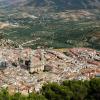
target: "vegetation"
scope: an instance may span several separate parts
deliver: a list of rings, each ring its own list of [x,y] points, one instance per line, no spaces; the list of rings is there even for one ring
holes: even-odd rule
[[[17,27],[11,26],[7,28],[1,29],[0,30],[0,35],[1,33],[5,34],[5,38],[12,40],[16,43],[16,42],[21,45],[22,44],[28,41],[33,40],[37,40],[22,46],[27,47],[32,47],[30,48],[35,49],[39,46],[44,47],[62,48],[81,47],[89,47],[93,48],[98,49],[100,50],[100,35],[97,36],[97,35],[93,33],[100,33],[100,11],[98,10],[83,10],[79,15],[81,17],[76,17],[74,18],[70,16],[72,15],[70,14],[74,15],[77,10],[73,11],[74,10],[70,10],[63,12],[63,13],[65,15],[65,19],[59,16],[60,14],[61,16],[62,12],[51,12],[40,14],[39,15],[35,12],[28,13],[31,15],[35,15],[38,17],[35,19],[33,19],[29,17],[23,16],[22,17],[23,13],[18,10],[18,12],[14,13],[10,11],[11,14],[9,16],[9,11],[7,15],[4,15],[0,16],[0,22],[8,22],[12,25],[17,25]],[[88,13],[84,13],[82,12],[89,12],[90,14],[88,17]],[[80,14],[82,13],[84,14],[83,18]],[[67,20],[67,15],[70,15],[68,18]],[[58,0],[55,0],[55,2],[58,2]],[[87,17],[85,17],[86,14]],[[77,13],[75,14],[78,15]]]
[[[34,49],[38,47],[39,46],[59,48],[82,47],[90,47],[100,49],[99,43],[100,41],[96,42],[98,41],[93,40],[93,42],[89,41],[89,38],[88,40],[87,36],[95,32],[100,32],[100,21],[92,21],[88,20],[72,21],[66,21],[58,19],[42,19],[42,18],[34,20],[34,21],[30,19],[26,18],[27,19],[22,18],[24,19],[16,19],[12,20],[8,19],[13,23],[14,23],[13,21],[20,23],[21,27],[11,28],[4,29],[1,31],[7,35],[5,37],[10,39],[18,43],[19,44],[21,44],[27,41],[33,40],[37,40],[32,43],[30,43],[23,46],[28,47],[30,47]],[[93,34],[90,40],[95,38],[95,36]],[[99,40],[97,36],[97,39]],[[94,24],[96,23],[97,25]],[[39,38],[38,40],[36,39]]]
[[[100,79],[93,79],[89,81],[78,81],[74,80],[70,81],[65,81],[61,84],[60,85],[56,83],[50,83],[46,85],[43,86],[42,90],[42,94],[49,100],[100,100]]]
[[[77,80],[65,81],[60,84],[55,83],[51,83],[45,84],[42,88],[40,92],[40,94],[35,93],[31,93],[27,96],[23,96],[21,93],[17,93],[13,95],[9,95],[8,91],[3,89],[2,91],[1,89],[0,96],[0,100],[100,100],[100,79],[92,79],[89,81],[81,81]]]
[[[8,89],[2,89],[0,93],[0,100],[47,100],[44,96],[39,94],[31,93],[27,96],[23,95],[20,93],[16,93],[12,95],[9,94],[7,90]]]

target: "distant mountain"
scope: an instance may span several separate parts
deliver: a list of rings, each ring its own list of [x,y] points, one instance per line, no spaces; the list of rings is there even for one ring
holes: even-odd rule
[[[36,7],[39,6],[37,7],[42,6],[50,6],[56,9],[81,9],[94,8],[98,8],[100,5],[100,0],[28,0],[28,1],[27,5],[32,6],[34,4]]]
[[[0,4],[2,4],[0,6],[5,7],[13,6],[14,7],[37,7],[35,8],[40,7],[48,7],[48,8],[56,10],[56,9],[59,10],[74,9],[88,9],[99,8],[100,6],[100,0],[0,0]]]
[[[25,0],[0,0],[0,8],[12,7],[16,6],[15,7],[19,6],[19,7],[27,1]]]

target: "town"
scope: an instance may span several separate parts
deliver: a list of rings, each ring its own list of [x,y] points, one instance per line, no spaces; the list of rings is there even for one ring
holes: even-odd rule
[[[8,88],[8,89],[10,93],[21,92],[21,93],[26,95],[31,92],[34,91],[39,92],[44,83],[52,82],[56,82],[59,83],[65,80],[89,80],[92,78],[96,77],[100,77],[100,51],[88,48],[77,48],[51,49],[43,49],[39,48],[35,50],[34,50],[30,48],[9,48],[11,49],[5,48],[0,48],[0,88]]]

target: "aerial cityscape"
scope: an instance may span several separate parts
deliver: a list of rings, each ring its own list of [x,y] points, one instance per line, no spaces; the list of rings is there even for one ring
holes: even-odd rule
[[[100,100],[100,41],[100,0],[0,0],[0,92],[0,100],[80,100]],[[75,90],[78,89],[80,90]]]

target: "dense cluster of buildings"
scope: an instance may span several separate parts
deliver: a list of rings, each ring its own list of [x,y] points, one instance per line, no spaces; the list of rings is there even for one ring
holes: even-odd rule
[[[53,82],[60,82],[66,79],[70,80],[74,79],[79,80],[88,80],[94,77],[96,77],[100,76],[100,52],[92,49],[86,48],[74,48],[62,50],[46,49],[39,49],[33,50],[29,48],[19,49],[14,49],[0,48],[0,87],[2,88],[6,87],[9,89],[10,93],[17,92],[17,91],[22,93],[25,94],[26,94],[33,91],[39,91],[42,86],[44,83]]]

